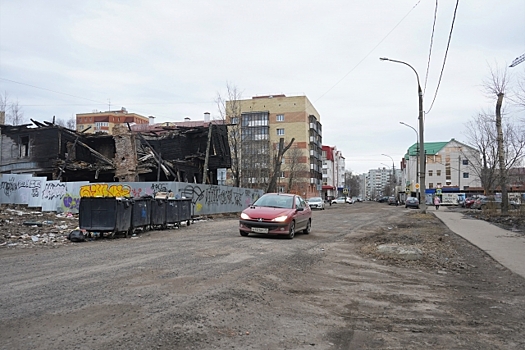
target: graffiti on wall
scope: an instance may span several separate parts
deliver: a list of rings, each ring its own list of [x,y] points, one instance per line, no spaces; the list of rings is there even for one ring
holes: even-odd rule
[[[80,197],[73,195],[69,193],[66,193],[62,199],[61,207],[64,212],[76,212],[79,210],[80,204]]]
[[[57,198],[62,198],[66,192],[66,183],[54,182],[47,182],[44,187],[44,189],[42,192],[42,199],[50,201],[53,200]]]
[[[199,212],[206,206],[230,206],[244,208],[248,206],[256,200],[260,195],[259,191],[254,191],[246,189],[211,185],[207,186],[203,189],[200,185],[186,185],[181,191],[181,196],[185,198],[190,198],[195,206],[195,212]]]
[[[18,182],[15,177],[9,177],[6,181],[2,181],[0,185],[0,188],[6,197],[9,197],[18,190]]]
[[[232,212],[239,212],[255,201],[263,193],[261,190],[202,184],[195,184],[175,182],[154,182],[104,183],[73,182],[63,183],[57,180],[48,180],[25,174],[0,175],[0,204],[27,204],[33,207],[41,207],[42,211],[60,211],[78,213],[82,197],[126,197],[139,198],[147,196],[152,196],[161,192],[167,193],[169,197],[191,199],[194,214],[202,215]]]
[[[80,187],[80,197],[131,197],[131,189],[129,185],[115,184],[117,185],[102,184],[93,184],[85,185]]]

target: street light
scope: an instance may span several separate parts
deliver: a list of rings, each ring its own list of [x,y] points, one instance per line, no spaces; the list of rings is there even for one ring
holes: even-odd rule
[[[401,121],[400,124],[404,125],[412,129],[416,134],[416,182],[419,175],[419,140],[418,142],[419,136],[417,130],[413,127],[412,126]],[[419,198],[418,193],[419,195],[419,190],[420,189],[416,188],[416,198],[420,199]]]
[[[422,213],[426,213],[425,182],[425,174],[426,170],[424,144],[424,134],[423,95],[421,87],[420,82],[419,76],[416,70],[409,64],[405,62],[382,57],[380,60],[385,61],[389,61],[406,65],[413,70],[416,75],[417,81],[418,94],[419,104],[419,135],[420,155],[419,155],[421,167],[420,174],[420,207]]]
[[[395,189],[397,182],[396,176],[395,173],[395,168],[394,161],[392,157],[386,154],[381,154],[384,156],[389,157],[392,161],[392,182],[394,193],[394,194],[397,198],[397,194],[395,193]]]

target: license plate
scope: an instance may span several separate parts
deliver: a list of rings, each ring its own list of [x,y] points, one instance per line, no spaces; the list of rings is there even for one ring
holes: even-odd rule
[[[264,228],[252,227],[251,231],[255,233],[268,233],[268,228]]]

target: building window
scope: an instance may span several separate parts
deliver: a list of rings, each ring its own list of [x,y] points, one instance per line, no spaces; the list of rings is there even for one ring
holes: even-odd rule
[[[429,183],[429,188],[432,189],[433,187],[433,183]]]
[[[437,176],[441,176],[441,170],[436,170],[436,174]]]
[[[280,176],[280,178],[285,178],[285,174],[284,171],[281,171]]]
[[[469,173],[463,173],[463,178],[469,178]]]
[[[468,165],[469,163],[467,159],[463,159],[462,162],[463,165]]]
[[[279,122],[283,122],[284,120],[284,114],[277,114],[276,117],[276,121]]]
[[[433,174],[433,170],[429,170],[428,172],[428,176],[432,176]]]
[[[278,191],[281,193],[284,193],[285,192],[285,188],[283,186],[279,186],[281,187],[278,187]]]
[[[231,120],[231,124],[235,124],[234,125],[238,124],[239,120],[239,118],[237,117],[232,117]]]
[[[29,156],[29,136],[22,136],[20,139],[20,158],[30,157]]]
[[[441,188],[442,187],[442,183],[437,183],[437,188]]]
[[[282,136],[286,133],[284,133],[284,129],[282,128],[278,128],[277,130],[277,134],[278,136]]]

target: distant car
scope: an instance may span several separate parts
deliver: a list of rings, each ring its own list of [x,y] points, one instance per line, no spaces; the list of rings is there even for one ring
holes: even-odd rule
[[[474,197],[467,197],[464,201],[462,205],[463,207],[467,208],[471,208],[471,205],[475,202],[476,198]]]
[[[344,197],[339,197],[337,198],[332,200],[331,203],[334,204],[344,204],[346,203],[351,204],[353,203],[351,199],[352,198]]]
[[[418,209],[420,208],[419,204],[419,200],[415,197],[407,197],[405,201],[405,208],[414,208]]]
[[[294,238],[296,232],[301,230],[305,234],[309,234],[311,230],[311,217],[312,213],[311,209],[302,197],[293,194],[273,193],[268,193],[263,195],[251,205],[242,211],[239,222],[240,236],[247,236],[251,233],[255,233],[271,235],[286,235],[290,240]]]
[[[479,197],[478,195],[472,204],[471,204],[470,208],[473,209],[481,209],[482,201],[487,197],[483,195],[479,195]]]
[[[501,209],[502,204],[502,200],[501,197],[487,196],[480,199],[479,205],[476,206],[476,209]],[[509,200],[508,203],[510,209],[515,209],[519,208],[519,204],[515,201],[513,200]]]
[[[310,198],[306,201],[312,210],[313,209],[317,209],[324,210],[324,202],[322,198],[320,197],[314,197]]]
[[[381,203],[386,202],[388,201],[388,197],[386,196],[384,196],[377,199],[377,201]]]
[[[390,205],[397,205],[398,203],[396,197],[392,196],[387,198],[389,199],[387,201],[389,206]]]

